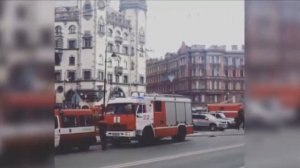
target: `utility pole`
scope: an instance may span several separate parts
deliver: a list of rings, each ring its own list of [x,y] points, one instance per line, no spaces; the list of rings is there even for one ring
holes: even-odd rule
[[[105,55],[104,70],[104,91],[103,95],[104,95],[103,99],[103,103],[104,111],[106,110],[106,93],[107,77],[107,48],[108,46],[106,41],[105,51]],[[111,56],[112,57],[117,57],[116,53],[114,51]]]
[[[81,79],[81,52],[82,52],[81,39],[82,26],[81,19],[82,8],[82,4],[81,0],[78,0],[77,3],[79,9],[78,14],[78,31],[77,35],[78,34],[77,38],[78,44],[78,55],[77,53],[78,57],[77,72],[76,76],[79,78],[76,80]],[[79,85],[77,81],[77,88],[78,90],[80,83]]]

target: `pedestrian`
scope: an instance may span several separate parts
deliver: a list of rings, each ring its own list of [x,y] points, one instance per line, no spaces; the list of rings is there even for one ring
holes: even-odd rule
[[[241,128],[241,124],[243,129],[245,128],[244,110],[245,109],[240,109],[238,112],[237,117],[235,119],[236,124],[236,128],[239,129]]]
[[[103,151],[107,150],[107,139],[106,135],[107,129],[107,125],[103,120],[99,122],[99,133],[101,141],[101,146],[102,150],[105,150]]]

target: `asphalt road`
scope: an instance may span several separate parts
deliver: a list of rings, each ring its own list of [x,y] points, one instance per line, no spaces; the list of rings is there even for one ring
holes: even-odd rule
[[[96,145],[91,147],[90,151],[84,152],[80,152],[75,149],[66,153],[60,153],[56,155],[55,160],[56,168],[99,168],[103,167],[110,168],[133,167],[154,168],[158,167],[163,168],[180,168],[184,167],[195,168],[201,167],[202,168],[241,168],[244,164],[244,136],[242,135],[232,134],[232,132],[226,132],[221,135],[217,133],[211,133],[216,136],[209,136],[206,131],[206,135],[197,133],[187,138],[185,142],[178,143],[174,143],[169,139],[164,139],[151,146],[143,147],[136,144],[124,144],[120,147],[112,147],[111,145],[107,151],[101,151],[100,145]]]

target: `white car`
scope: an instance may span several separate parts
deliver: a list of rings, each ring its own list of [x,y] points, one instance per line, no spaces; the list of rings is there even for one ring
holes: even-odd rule
[[[220,112],[212,112],[208,113],[216,117],[217,119],[222,120],[227,122],[229,128],[230,127],[235,127],[236,125],[234,118],[227,118],[224,113]]]
[[[194,115],[192,116],[193,120],[194,127],[197,128],[209,128],[211,131],[222,130],[226,129],[228,126],[227,122],[223,120],[218,119],[212,115],[207,113],[203,113],[205,114],[200,114]]]

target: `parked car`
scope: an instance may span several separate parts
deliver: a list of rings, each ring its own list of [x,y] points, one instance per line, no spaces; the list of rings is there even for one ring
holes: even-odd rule
[[[234,118],[227,118],[224,113],[220,112],[210,112],[209,114],[213,115],[214,116],[218,119],[221,120],[226,121],[228,125],[228,127],[232,127],[231,128],[235,127],[236,123]]]
[[[206,114],[200,114],[194,115],[192,116],[193,120],[194,127],[197,128],[209,128],[209,130],[214,131],[218,130],[222,130],[222,131],[228,127],[227,121],[222,120],[218,119],[212,115],[208,113],[204,113]]]

